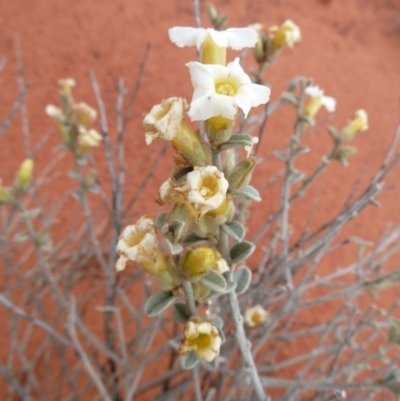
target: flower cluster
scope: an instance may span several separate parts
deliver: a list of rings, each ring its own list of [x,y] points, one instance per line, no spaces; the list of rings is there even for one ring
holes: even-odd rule
[[[45,113],[55,120],[61,135],[64,145],[68,148],[73,151],[78,158],[83,157],[91,148],[99,145],[102,140],[102,136],[94,129],[89,127],[97,118],[97,112],[90,106],[83,102],[76,103],[73,98],[72,93],[72,89],[75,85],[75,81],[70,78],[58,80],[59,92],[61,100],[62,108],[51,105],[46,106]]]

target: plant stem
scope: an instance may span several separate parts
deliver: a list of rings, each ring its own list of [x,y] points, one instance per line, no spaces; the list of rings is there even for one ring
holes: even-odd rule
[[[197,310],[194,299],[193,293],[193,289],[191,283],[188,281],[184,281],[182,285],[183,288],[186,296],[187,304],[189,308],[190,312],[192,316],[197,316]]]

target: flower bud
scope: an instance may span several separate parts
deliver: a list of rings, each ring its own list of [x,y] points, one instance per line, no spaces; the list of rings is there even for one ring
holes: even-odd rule
[[[218,251],[210,247],[202,246],[188,251],[184,261],[182,267],[183,272],[192,277],[205,274],[211,269],[219,273],[223,273],[229,270],[229,268],[225,260]]]
[[[354,112],[352,116],[346,127],[342,130],[341,135],[341,139],[345,141],[349,141],[353,139],[357,134],[365,131],[369,129],[368,122],[368,116],[365,110],[361,109]]]
[[[79,102],[81,103],[76,103],[73,105],[73,109],[77,123],[86,126],[93,122],[97,119],[97,111],[93,108],[87,104],[83,102]]]
[[[204,217],[210,219],[214,226],[219,226],[226,223],[231,221],[234,217],[235,209],[234,203],[231,196],[227,196],[219,208],[216,209],[207,213]]]
[[[295,43],[299,42],[301,39],[301,33],[299,27],[290,20],[286,20],[280,27],[274,26],[270,28],[270,32],[271,42],[274,47],[278,48],[282,48],[283,46],[287,46],[291,48],[293,47]]]
[[[0,181],[0,204],[6,204],[11,203],[12,200],[12,196],[9,189],[2,186],[1,183],[1,179]]]
[[[192,317],[186,324],[183,338],[179,347],[179,351],[180,355],[185,355],[192,351],[194,351],[199,357],[207,362],[212,362],[219,354],[222,341],[217,328],[213,324],[198,317]]]
[[[218,170],[215,166],[208,166],[204,167],[194,167],[193,171],[187,174],[186,179],[186,183],[176,190],[183,194],[185,198],[199,214],[199,218],[208,212],[216,209],[221,206],[226,196],[228,188],[228,182],[225,178],[223,173]]]
[[[244,320],[246,324],[250,327],[255,327],[263,323],[268,319],[269,313],[260,305],[256,305],[252,307],[247,309],[244,316]]]
[[[70,94],[72,89],[72,88],[76,86],[76,83],[74,79],[70,78],[64,78],[66,79],[61,79],[57,81],[61,94]]]
[[[228,179],[229,183],[229,192],[235,192],[239,191],[249,183],[251,179],[253,171],[257,165],[257,161],[254,157],[250,157],[243,160],[238,163],[233,169],[229,175]]]
[[[26,159],[21,165],[17,173],[15,184],[16,189],[20,191],[25,191],[27,188],[30,181],[32,177],[32,175],[34,164],[32,159]]]

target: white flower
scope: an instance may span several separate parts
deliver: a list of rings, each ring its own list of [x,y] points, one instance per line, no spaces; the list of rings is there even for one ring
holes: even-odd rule
[[[237,58],[226,66],[220,65],[205,65],[198,62],[190,62],[186,64],[189,68],[194,92],[188,114],[193,121],[206,120],[212,117],[219,116],[232,120],[235,118],[238,107],[242,109],[246,117],[252,107],[267,103],[269,101],[270,91],[268,87],[261,85],[253,84],[240,65],[239,58]]]
[[[195,46],[199,49],[205,39],[210,35],[212,39],[218,46],[226,48],[229,47],[235,50],[239,50],[248,47],[254,47],[257,41],[257,32],[252,28],[230,28],[224,31],[217,31],[211,28],[174,27],[168,30],[170,40],[179,47],[190,46]]]
[[[180,127],[184,113],[188,106],[185,99],[176,97],[172,97],[163,101],[162,103],[153,107],[149,113],[144,116],[143,125],[145,132],[145,139],[147,145],[151,144],[154,139],[161,138],[165,140],[172,141],[181,129]]]
[[[56,120],[60,121],[64,119],[64,115],[61,109],[53,105],[47,105],[45,109],[46,114]]]
[[[102,137],[95,129],[91,129],[87,130],[87,129],[80,125],[78,128],[79,133],[78,138],[78,145],[84,148],[89,148],[97,146],[101,143],[102,139]]]
[[[320,103],[320,105],[324,106],[328,112],[334,112],[336,108],[336,100],[332,97],[325,96],[323,90],[318,87],[320,86],[309,86],[305,89],[305,93],[309,95],[311,97],[315,99],[319,99]]]
[[[266,321],[267,317],[268,319],[269,314],[263,307],[259,305],[256,305],[252,307],[247,309],[245,313],[244,320],[246,324],[250,327],[254,327],[259,325]]]
[[[70,78],[66,78],[62,79],[59,79],[58,82],[57,82],[60,89],[60,92],[64,94],[70,94],[72,89],[72,88],[76,86],[76,83],[74,79]]]
[[[158,250],[158,240],[157,242],[155,223],[151,219],[145,216],[142,216],[135,225],[126,226],[119,238],[116,249],[118,254],[132,261],[136,261],[140,263],[151,261],[154,261],[155,257],[155,251]]]
[[[78,102],[80,103],[75,103],[73,106],[74,113],[78,123],[81,124],[87,125],[95,121],[97,117],[97,111],[93,108],[84,102]]]
[[[186,183],[181,188],[177,188],[178,191],[183,193],[188,202],[200,213],[200,217],[209,211],[217,209],[223,202],[225,199],[229,184],[222,173],[214,166],[199,167],[195,166],[193,171],[187,174]]]
[[[179,351],[180,355],[185,355],[192,351],[193,351],[202,359],[208,362],[212,361],[219,355],[221,343],[222,341],[217,328],[211,323],[198,318],[191,318],[186,324],[184,334],[184,336],[179,347]]]

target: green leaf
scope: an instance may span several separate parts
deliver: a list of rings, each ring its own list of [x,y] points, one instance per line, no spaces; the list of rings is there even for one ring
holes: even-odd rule
[[[248,146],[252,146],[253,145],[253,141],[252,136],[251,136],[247,134],[235,134],[237,135],[232,135],[228,141],[220,145],[219,148],[222,151],[232,148]]]
[[[204,368],[209,371],[215,371],[217,368],[217,358],[214,359],[214,360],[210,362],[207,362],[203,360],[202,359],[201,363]]]
[[[228,235],[238,241],[239,241],[244,237],[245,233],[245,229],[243,225],[239,222],[237,221],[233,221],[222,225],[222,227],[223,231]]]
[[[295,151],[295,154],[298,155],[308,153],[310,152],[310,148],[307,146],[302,146],[304,145],[297,147]]]
[[[259,192],[253,187],[249,185],[247,185],[239,191],[234,194],[234,196],[239,196],[251,199],[251,200],[259,202],[261,199]]]
[[[205,238],[201,237],[194,233],[191,233],[184,238],[183,243],[186,244],[191,244],[199,242],[208,242],[207,238]]]
[[[148,316],[153,317],[161,313],[174,301],[174,297],[171,291],[161,291],[152,295],[147,301],[144,307],[144,311]]]
[[[273,154],[280,160],[285,163],[287,160],[287,155],[284,153],[280,151],[275,151]]]
[[[231,260],[233,264],[240,262],[244,260],[252,254],[256,246],[249,242],[244,241],[236,244],[231,248],[230,253]]]
[[[163,213],[159,213],[156,219],[156,224],[157,228],[161,231],[164,226],[166,223],[167,218],[169,214],[169,212],[165,212]]]
[[[189,310],[188,306],[184,303],[176,303],[173,305],[173,309],[174,315],[178,321],[179,322],[183,324],[187,324],[186,323],[191,316],[190,310]]]
[[[211,315],[207,317],[210,319],[211,319],[216,327],[222,330],[224,325],[224,321],[223,320],[220,316],[216,315]]]
[[[190,351],[189,353],[183,356],[181,356],[181,364],[182,368],[187,370],[192,369],[196,366],[199,361],[199,357],[197,355],[194,351]]]
[[[226,288],[227,284],[224,277],[220,274],[213,270],[209,270],[209,272],[205,276],[201,278],[200,282],[209,288],[214,291],[220,292],[224,292]]]
[[[288,92],[283,92],[280,97],[281,99],[286,101],[296,106],[297,106],[298,103],[298,99],[292,93]]]
[[[227,282],[227,287],[226,285],[225,293],[228,293],[232,291],[236,288],[237,284],[235,282],[231,281],[229,282]]]
[[[169,240],[170,239],[165,239],[164,243],[165,243],[166,246],[168,251],[171,255],[175,255],[180,254],[183,250],[183,249],[182,245],[178,243],[174,243]]]
[[[292,170],[289,175],[288,180],[291,184],[298,183],[296,182],[303,181],[305,177],[305,176],[303,173],[297,170]]]
[[[240,294],[244,293],[247,289],[251,281],[252,274],[250,269],[244,266],[236,270],[233,275],[233,280],[237,285],[235,290],[236,294]]]

